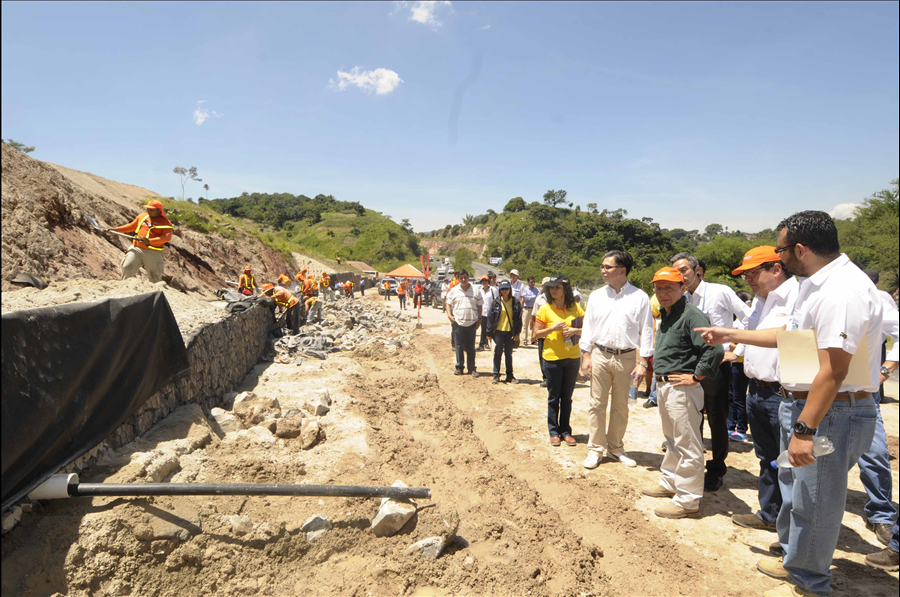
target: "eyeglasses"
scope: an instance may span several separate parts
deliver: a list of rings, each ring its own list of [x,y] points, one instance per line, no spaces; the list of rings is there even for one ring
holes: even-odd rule
[[[779,247],[774,249],[774,252],[779,255],[785,251],[801,243],[793,243],[783,247]]]
[[[608,271],[616,269],[622,267],[617,265],[613,266],[601,265],[601,270],[604,271]]]
[[[759,266],[743,273],[741,276],[745,281],[750,278],[754,278],[759,275],[761,271],[766,268]]]

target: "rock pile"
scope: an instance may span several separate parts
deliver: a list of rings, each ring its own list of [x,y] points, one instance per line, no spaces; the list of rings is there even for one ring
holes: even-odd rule
[[[309,323],[302,327],[300,334],[287,336],[274,340],[271,347],[276,354],[274,361],[282,363],[301,363],[304,357],[325,360],[329,353],[351,350],[364,346],[379,344],[392,351],[407,345],[412,337],[413,315],[402,312],[387,310],[363,301],[342,299],[324,304],[322,320],[317,323]]]
[[[212,409],[209,418],[210,426],[220,438],[235,437],[247,437],[264,445],[272,445],[279,439],[292,439],[299,438],[301,449],[310,449],[324,438],[324,431],[319,424],[318,417],[328,414],[332,401],[327,390],[319,390],[307,397],[302,410],[293,408],[283,412],[278,399],[258,396],[251,392],[233,393],[226,394],[223,399],[226,404],[233,402],[232,412],[218,407]]]

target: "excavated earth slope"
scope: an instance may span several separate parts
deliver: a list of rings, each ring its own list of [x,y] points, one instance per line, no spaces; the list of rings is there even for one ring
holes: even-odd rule
[[[119,226],[132,221],[148,198],[159,198],[157,193],[143,188],[116,182],[34,159],[2,142],[2,291],[16,289],[9,281],[21,272],[37,275],[49,282],[79,278],[115,280],[120,276],[120,263],[129,243],[125,238],[96,233],[88,224],[85,215],[93,216],[104,227]],[[189,292],[208,293],[226,285],[226,280],[237,280],[243,265],[250,264],[255,268],[258,280],[275,279],[279,273],[294,271],[294,266],[253,237],[240,232],[234,241],[214,233],[206,234],[176,226],[175,235],[166,252],[165,280],[171,287]]]

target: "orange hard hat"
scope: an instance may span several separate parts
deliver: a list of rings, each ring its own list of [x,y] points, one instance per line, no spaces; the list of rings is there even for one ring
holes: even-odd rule
[[[261,290],[264,292],[274,289],[274,285],[270,283],[266,283],[262,285]]]
[[[251,265],[247,265],[244,269],[243,271],[250,271],[252,269]]]
[[[664,267],[656,272],[651,282],[652,283],[665,281],[666,282],[670,282],[683,283],[684,281],[683,275],[677,270],[671,267]]]
[[[763,264],[773,262],[780,261],[780,257],[775,251],[776,247],[763,245],[752,249],[744,255],[741,265],[732,271],[732,275],[738,275]]]
[[[157,200],[151,200],[142,206],[148,208],[154,208],[160,210],[161,215],[165,216],[164,208],[161,202]]]

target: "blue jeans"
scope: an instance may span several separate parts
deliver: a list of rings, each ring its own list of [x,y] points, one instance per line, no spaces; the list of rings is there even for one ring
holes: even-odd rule
[[[873,523],[880,524],[891,524],[896,518],[896,512],[892,504],[892,472],[890,466],[886,434],[880,408],[878,408],[875,435],[871,446],[859,460],[860,479],[865,488],[868,498],[864,511],[865,518]],[[874,395],[876,404],[880,404],[881,400],[880,392]]]
[[[781,451],[781,434],[779,422],[779,411],[782,401],[781,395],[772,388],[762,388],[750,381],[746,408],[756,456],[760,459],[760,469],[758,483],[758,496],[760,508],[756,515],[767,524],[775,524],[779,512],[782,506],[782,499],[778,481],[778,470],[769,464],[777,458]]]
[[[898,528],[898,521],[895,519],[893,526],[892,533],[892,538],[889,543],[889,548],[896,552],[900,552],[900,543],[898,543],[898,534],[900,534],[900,528]]]
[[[729,393],[729,411],[727,423],[727,428],[730,432],[733,430],[742,433],[746,433],[748,428],[747,413],[747,399],[748,379],[744,373],[744,363],[732,363],[732,381]]]
[[[494,347],[493,364],[493,372],[495,376],[500,374],[501,359],[505,353],[506,364],[506,374],[508,378],[513,378],[513,367],[512,354],[514,343],[512,332],[500,331],[495,330],[493,334]]]
[[[572,431],[570,424],[570,418],[572,406],[572,397],[575,387],[581,360],[577,358],[572,359],[544,360],[544,369],[547,378],[548,394],[548,427],[550,436],[560,436],[571,435]]]
[[[877,421],[877,407],[873,398],[869,397],[864,399],[834,402],[818,427],[817,435],[824,435],[831,440],[835,448],[833,453],[821,457],[816,463],[804,467],[779,469],[779,482],[784,504],[776,522],[779,539],[785,554],[783,564],[789,575],[790,582],[807,591],[824,596],[831,596],[831,565],[846,504],[848,472],[871,446]],[[781,449],[787,449],[791,438],[793,425],[797,420],[806,401],[785,399],[781,404],[779,414],[781,425]]]
[[[647,399],[654,405],[658,404],[657,395],[657,384],[655,375],[654,375],[652,383],[651,391]]]
[[[461,326],[454,322],[452,325],[452,336],[454,343],[456,362],[456,367],[461,370],[465,363],[470,373],[476,371],[475,362],[475,344],[477,333],[477,329],[474,324],[470,326],[466,327]]]

